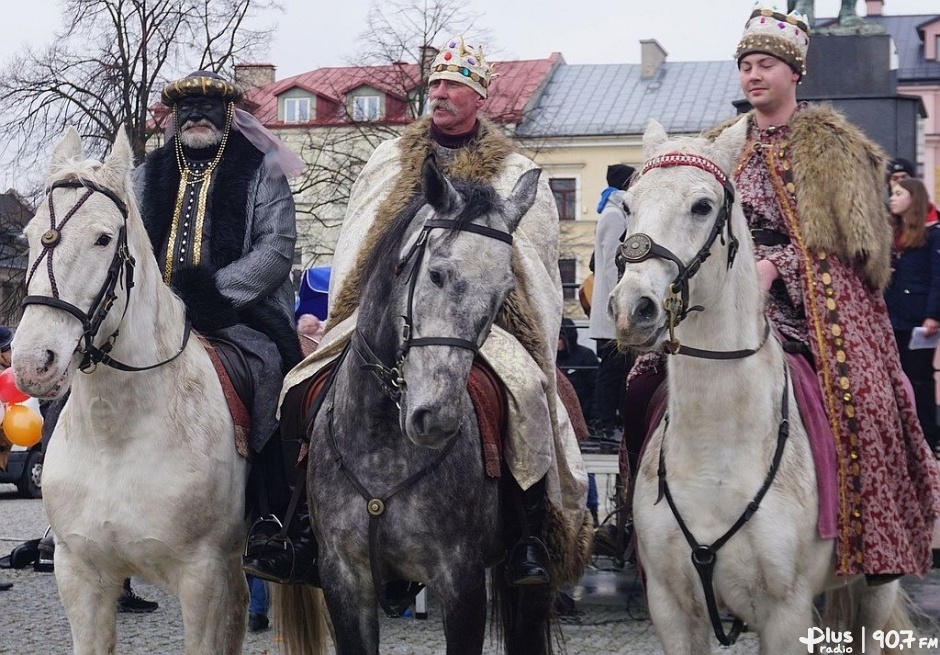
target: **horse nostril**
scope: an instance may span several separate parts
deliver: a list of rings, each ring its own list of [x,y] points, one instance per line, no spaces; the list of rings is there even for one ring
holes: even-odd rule
[[[56,354],[51,350],[46,350],[46,356],[45,367],[47,370],[53,367],[55,363],[56,359]]]
[[[413,426],[417,433],[422,434],[426,434],[428,428],[427,423],[430,416],[430,411],[426,409],[418,409],[413,413],[412,420]]]
[[[648,322],[654,319],[656,314],[656,305],[654,301],[648,297],[642,297],[637,303],[633,313],[635,322],[640,323]]]

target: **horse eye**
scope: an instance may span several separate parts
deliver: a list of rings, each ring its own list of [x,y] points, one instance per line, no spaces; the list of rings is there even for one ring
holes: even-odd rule
[[[700,216],[704,216],[709,214],[712,210],[712,206],[710,202],[705,200],[698,200],[693,206],[691,210],[694,215]]]
[[[96,246],[106,246],[110,243],[112,238],[111,235],[105,234],[101,234],[98,238],[95,243]]]
[[[625,201],[622,204],[622,208],[626,216],[630,216],[631,214],[629,207]]]
[[[432,283],[433,284],[438,287],[443,287],[443,275],[439,271],[435,270],[429,270],[429,276]]]

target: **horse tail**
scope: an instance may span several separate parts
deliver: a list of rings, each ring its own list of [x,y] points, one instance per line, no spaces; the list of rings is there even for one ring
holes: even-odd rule
[[[886,635],[890,633],[901,635],[910,633],[920,637],[924,629],[935,635],[937,626],[933,619],[923,613],[897,581],[874,587],[868,587],[863,577],[852,583],[840,586],[827,592],[825,596],[825,609],[822,619],[822,624],[835,630],[851,630],[853,637],[860,640],[863,625],[867,639],[871,637],[873,631],[880,630]],[[901,655],[902,651],[910,652],[910,647],[902,642],[892,649],[887,642],[881,653]],[[861,646],[854,651],[859,652]]]
[[[318,655],[327,653],[327,635],[333,633],[321,590],[310,586],[298,585],[274,584],[272,598],[277,631],[282,637],[282,652],[286,655]]]
[[[554,589],[547,585],[513,587],[506,582],[505,562],[490,569],[490,578],[492,594],[491,624],[495,630],[497,639],[502,641],[507,655],[549,655],[553,652],[552,645],[552,602],[554,595]]]

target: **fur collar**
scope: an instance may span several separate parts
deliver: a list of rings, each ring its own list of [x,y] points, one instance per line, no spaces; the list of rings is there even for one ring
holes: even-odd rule
[[[209,265],[214,271],[240,258],[243,254],[248,217],[247,212],[250,183],[265,157],[239,132],[233,130],[229,135],[225,151],[213,180],[207,210],[212,222],[212,238],[209,244]],[[174,139],[147,157],[144,173],[145,186],[140,205],[142,217],[155,252],[160,252],[168,237],[180,180],[180,172],[177,164]]]
[[[833,253],[846,263],[855,263],[871,288],[884,291],[890,279],[890,253],[892,234],[882,196],[886,158],[883,150],[829,105],[811,105],[797,112],[790,121],[793,174],[798,196],[796,201],[804,244],[810,249]],[[713,138],[741,117],[736,117],[705,133],[706,137]]]
[[[394,219],[420,193],[422,165],[433,146],[430,136],[430,117],[424,117],[407,126],[398,143],[400,172],[394,185],[378,207],[373,225],[367,237],[360,247],[356,262],[338,294],[330,319],[331,324],[337,324],[351,315],[358,306],[362,282],[361,273],[365,262],[369,259],[379,237]],[[439,162],[446,174],[472,182],[490,182],[501,170],[506,157],[514,151],[513,143],[500,133],[498,128],[485,119],[480,118],[480,127],[476,136],[467,147],[460,149],[455,159],[449,162]]]

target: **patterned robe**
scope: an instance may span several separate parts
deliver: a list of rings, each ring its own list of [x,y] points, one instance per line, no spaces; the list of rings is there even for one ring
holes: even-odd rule
[[[735,172],[735,183],[751,229],[767,230],[789,236],[790,243],[756,247],[756,256],[773,262],[781,276],[772,287],[766,312],[784,338],[809,347],[836,445],[839,492],[838,501],[837,572],[841,574],[927,573],[931,565],[931,529],[940,509],[940,472],[923,436],[901,367],[882,292],[887,279],[886,259],[891,237],[881,199],[881,172],[884,168],[880,150],[830,108],[801,106],[788,125],[759,129],[751,118],[748,141]]]

